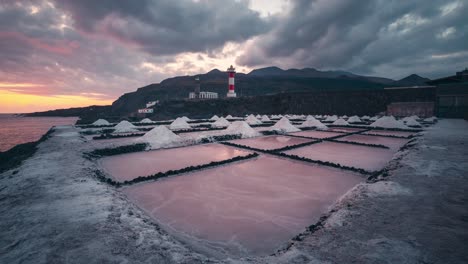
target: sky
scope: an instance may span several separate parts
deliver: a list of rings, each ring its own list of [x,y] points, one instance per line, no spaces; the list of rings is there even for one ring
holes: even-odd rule
[[[152,83],[157,83],[169,77],[204,73],[216,68],[224,70],[232,64],[238,71],[247,73],[253,69],[274,65],[284,69],[310,67],[322,70],[345,70],[353,73],[399,79],[413,73],[430,78],[436,78],[454,74],[468,66],[468,0],[415,0],[401,1],[379,0],[141,0],[54,0],[0,0],[0,113],[28,112],[81,106],[109,104],[123,94]]]

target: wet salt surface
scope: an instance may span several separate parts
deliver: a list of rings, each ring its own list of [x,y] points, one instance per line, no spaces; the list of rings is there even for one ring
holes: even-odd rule
[[[327,211],[336,199],[362,180],[359,175],[340,170],[261,155],[255,159],[192,173],[183,177],[173,177],[158,181],[124,188],[123,192],[171,233],[195,247],[218,256],[234,255],[243,256],[248,254],[261,255],[273,253],[290,239],[318,220],[321,214]]]
[[[286,153],[316,160],[327,161],[344,165],[363,169],[371,171],[375,171],[384,168],[388,161],[392,159],[393,155],[396,151],[385,149],[355,145],[331,142],[324,142],[283,152]]]
[[[104,170],[108,174],[118,181],[130,180],[142,176],[146,176],[160,172],[164,172],[171,170],[181,169],[190,166],[205,164],[214,161],[219,161],[229,159],[238,156],[244,156],[250,153],[250,152],[234,148],[219,144],[207,144],[205,145],[200,145],[180,148],[166,149],[133,153],[106,157],[99,160],[99,164]]]
[[[321,138],[327,138],[336,136],[343,135],[343,133],[335,132],[322,131],[308,130],[309,131],[304,131],[293,133],[291,133],[291,135],[302,136],[306,137]]]
[[[407,137],[417,133],[417,132],[396,131],[383,130],[371,130],[367,132],[362,133],[364,134],[368,134],[385,135],[391,135]]]
[[[300,138],[284,136],[265,136],[267,137],[262,137],[243,139],[229,141],[229,142],[242,145],[260,149],[264,149],[269,150],[276,149],[288,146],[300,144],[308,142],[315,141],[313,140]]]
[[[336,139],[339,141],[350,141],[369,144],[380,144],[386,146],[390,148],[394,151],[398,151],[398,149],[405,145],[409,140],[410,139],[405,139],[395,138],[385,137],[371,136],[359,134],[356,134],[352,135]]]

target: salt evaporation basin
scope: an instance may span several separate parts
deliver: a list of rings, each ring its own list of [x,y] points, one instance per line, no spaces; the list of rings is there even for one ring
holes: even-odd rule
[[[278,248],[286,245],[287,241],[304,230],[306,226],[316,223],[321,215],[327,211],[334,201],[362,180],[361,176],[341,170],[262,155],[255,159],[195,172],[179,177],[173,177],[154,182],[124,188],[123,192],[135,203],[144,210],[169,232],[198,250],[220,257],[233,256],[262,255],[274,253]]]
[[[161,172],[165,172],[169,170],[175,170],[187,167],[209,163],[213,161],[219,161],[229,159],[238,156],[244,156],[250,153],[250,152],[227,146],[219,144],[206,144],[180,148],[165,149],[152,151],[140,152],[106,157],[99,160],[99,164],[104,170],[108,174],[118,181],[130,180],[140,176],[145,176]]]
[[[372,136],[359,134],[356,134],[352,135],[336,139],[339,141],[350,141],[369,144],[378,144],[386,146],[395,151],[396,151],[403,146],[410,140],[406,139],[405,139],[386,137]]]
[[[278,136],[269,136],[253,138],[234,140],[228,142],[246,146],[247,146],[259,149],[271,150],[281,148],[288,146],[300,144],[313,141],[315,140],[294,137],[282,136]]]
[[[312,159],[314,160],[327,161],[347,166],[350,166],[363,169],[370,171],[376,171],[385,167],[389,160],[391,160],[395,151],[388,149],[369,147],[342,143],[328,142],[324,142],[286,151],[284,153]]]
[[[362,133],[365,134],[369,134],[384,135],[391,135],[403,137],[408,137],[417,133],[417,132],[400,131],[382,130],[372,130]]]
[[[343,133],[333,132],[324,131],[310,130],[306,130],[308,131],[303,131],[299,132],[291,133],[291,135],[307,137],[318,138],[322,139],[323,138],[327,138],[343,135]]]

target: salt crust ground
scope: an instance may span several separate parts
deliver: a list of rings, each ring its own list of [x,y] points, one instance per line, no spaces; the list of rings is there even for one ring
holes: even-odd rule
[[[468,263],[467,243],[468,239],[468,194],[466,190],[468,183],[468,122],[461,120],[441,120],[437,125],[430,127],[414,148],[398,155],[403,159],[390,163],[389,177],[374,183],[361,183],[351,190],[337,202],[322,228],[311,234],[306,232],[302,234],[303,240],[294,242],[290,247],[272,256],[262,258],[228,259],[220,262],[229,263],[440,263]],[[0,263],[217,263],[218,261],[194,252],[161,230],[145,215],[114,188],[98,182],[92,177],[95,164],[82,158],[81,153],[85,148],[84,140],[72,127],[59,127],[52,138],[42,143],[34,156],[23,163],[20,168],[0,174]]]

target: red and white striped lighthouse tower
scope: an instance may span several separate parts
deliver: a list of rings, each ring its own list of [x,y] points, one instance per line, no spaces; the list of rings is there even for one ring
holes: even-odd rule
[[[234,67],[231,65],[227,70],[227,71],[229,75],[228,83],[229,85],[229,89],[227,95],[227,97],[236,97],[235,88],[235,80],[234,82],[235,74],[236,72]]]

